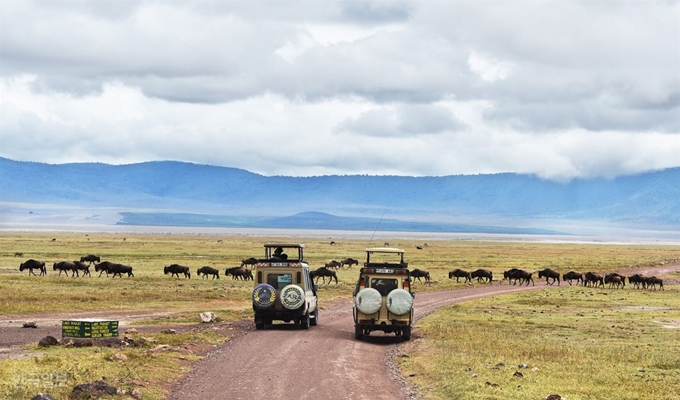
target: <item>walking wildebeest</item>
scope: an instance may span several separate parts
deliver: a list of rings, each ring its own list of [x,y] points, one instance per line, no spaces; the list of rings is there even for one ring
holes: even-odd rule
[[[75,276],[75,268],[76,268],[73,262],[65,261],[61,261],[59,262],[55,262],[53,265],[53,270],[55,271],[59,270],[59,276],[58,274],[59,277],[63,271],[67,277],[68,275],[68,271],[72,271],[72,276]]]
[[[109,267],[108,272],[111,272],[113,275],[113,279],[117,275],[122,278],[122,273],[127,273],[128,277],[134,277],[134,275],[132,271],[132,267],[130,266],[119,264],[113,264]]]
[[[80,277],[79,271],[83,271],[83,277],[87,275],[91,277],[90,271],[89,269],[90,265],[85,263],[81,261],[73,261],[74,266],[72,270],[72,277],[74,273],[77,277]]]
[[[647,278],[640,274],[635,274],[628,277],[629,283],[635,287],[633,288],[646,288],[646,280]]]
[[[19,270],[22,271],[28,268],[29,272],[29,275],[37,276],[32,270],[36,269],[40,270],[40,276],[47,275],[46,270],[45,264],[44,262],[32,259],[30,259],[20,264]]]
[[[461,277],[465,278],[463,283],[470,281],[471,283],[471,272],[460,269],[456,269],[454,270],[449,272],[448,275],[449,279],[451,279],[456,276],[456,280],[457,284],[459,282],[459,278]]]
[[[327,263],[326,263],[324,267],[329,268],[333,268],[337,270],[338,268],[342,267],[342,265],[339,261],[333,260]]]
[[[80,262],[88,262],[91,266],[94,262],[98,263],[101,261],[99,256],[98,256],[91,254],[89,254],[91,255],[83,256],[80,258]]]
[[[504,278],[508,278],[509,282],[513,280],[516,281],[512,284],[515,285],[519,280],[520,282],[519,286],[525,283],[528,287],[530,281],[535,287],[534,279],[533,281],[532,274],[534,273],[530,273],[521,269],[514,268],[504,272]]]
[[[549,285],[553,285],[557,280],[558,286],[560,286],[560,274],[552,269],[547,268],[542,270],[538,271],[538,277],[539,279],[543,277],[547,278],[546,279],[546,283]],[[548,279],[552,279],[552,283],[548,281],[550,280]]]
[[[344,270],[345,266],[348,266],[347,270],[348,268],[349,270],[352,266],[353,265],[358,265],[358,260],[356,259],[351,258],[347,258],[345,259],[340,261],[341,266]]]
[[[426,283],[430,281],[430,273],[424,270],[416,269],[415,269],[411,271],[411,277],[414,278],[418,279],[418,281],[422,283],[421,278],[424,278]]]
[[[219,279],[219,270],[215,268],[213,268],[209,266],[205,266],[198,269],[197,270],[197,275],[200,277],[202,274],[204,279],[208,276],[206,275],[212,275],[214,280],[215,278]]]
[[[249,270],[239,266],[238,267],[234,267],[228,268],[225,270],[225,277],[231,275],[232,279],[253,280],[253,276],[252,271]]]
[[[613,286],[625,288],[625,276],[621,275],[617,273],[611,273],[604,276],[604,284],[608,283],[610,288],[614,287]]]
[[[563,280],[568,282],[570,286],[572,285],[571,280],[576,280],[578,284],[583,283],[584,279],[584,278],[583,274],[575,271],[571,271],[562,275]]]
[[[477,278],[478,283],[481,283],[483,279],[484,280],[488,280],[488,283],[491,283],[493,279],[493,275],[492,271],[484,269],[479,269],[474,271],[471,274],[471,278]]]
[[[242,260],[241,267],[247,266],[251,269],[255,266],[257,265],[258,261],[259,260],[253,257],[252,257]]]
[[[315,277],[318,284],[318,278],[322,278],[322,282],[325,283],[326,276],[327,278],[328,276],[330,284],[334,278],[337,285],[338,284],[337,273],[333,271],[326,267],[322,267],[310,272],[310,278],[313,280]]]
[[[663,286],[663,280],[658,278],[654,276],[650,277],[645,278],[645,283],[647,287],[656,289],[656,288],[657,283],[660,287],[660,290],[665,290]]]
[[[179,278],[180,273],[184,274],[185,278],[189,278],[189,280],[191,276],[189,267],[180,265],[178,264],[172,264],[164,267],[164,274],[166,274],[170,273],[171,277],[175,275]]]
[[[599,286],[604,287],[604,278],[600,275],[593,272],[588,272],[585,274],[584,285],[584,286],[588,286],[592,284],[592,286],[596,286],[595,285]]]
[[[107,278],[108,276],[110,267],[115,264],[114,263],[107,261],[103,261],[103,262],[96,264],[95,265],[95,272],[100,272],[99,277],[101,277],[102,273],[106,273]]]

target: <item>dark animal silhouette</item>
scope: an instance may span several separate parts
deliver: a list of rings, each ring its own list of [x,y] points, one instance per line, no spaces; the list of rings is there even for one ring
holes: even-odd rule
[[[325,283],[326,276],[327,278],[328,276],[330,284],[335,278],[335,283],[338,284],[338,280],[336,272],[331,270],[326,267],[322,267],[310,272],[310,278],[312,279],[316,278],[316,282],[318,283],[318,279],[322,277],[322,282]]]
[[[562,279],[570,284],[568,285],[572,285],[572,280],[576,280],[578,285],[579,284],[583,283],[584,279],[584,275],[581,273],[574,271],[570,271],[570,272],[563,274]]]
[[[61,261],[59,262],[55,262],[53,265],[53,270],[56,271],[58,270],[59,272],[58,276],[60,276],[63,271],[67,277],[68,276],[68,272],[71,271],[73,277],[76,273],[75,270],[76,266],[73,262],[65,261]]]
[[[492,271],[484,269],[478,269],[470,273],[471,278],[477,278],[478,283],[480,283],[484,280],[488,280],[488,283],[491,283],[493,279],[493,275]]]
[[[197,270],[197,275],[200,277],[202,274],[205,279],[208,275],[212,275],[214,280],[215,278],[219,279],[219,270],[215,268],[213,268],[209,266],[205,266],[198,269]]]
[[[179,279],[179,273],[184,274],[185,278],[190,279],[191,277],[190,271],[189,267],[180,265],[178,264],[172,264],[164,267],[164,274],[166,274],[170,273],[171,277],[176,275]]]
[[[548,285],[552,285],[557,281],[559,287],[560,285],[560,275],[558,272],[548,268],[538,271],[538,277],[539,279],[544,277],[546,278],[546,282]],[[548,281],[552,278],[552,282]]]
[[[40,276],[47,275],[46,270],[45,264],[44,262],[32,259],[30,259],[20,264],[19,270],[22,271],[28,269],[30,275],[37,276],[32,270],[36,269],[40,270]]]
[[[459,278],[463,277],[464,279],[464,283],[467,282],[471,282],[471,272],[460,269],[456,269],[454,270],[449,272],[448,275],[449,279],[451,279],[456,276],[456,280],[457,284],[459,282]]]
[[[650,277],[645,278],[645,285],[651,289],[654,288],[656,291],[656,287],[657,283],[660,287],[660,290],[665,290],[663,286],[663,280],[658,278],[654,276]]]
[[[528,287],[530,281],[534,286],[535,284],[532,275],[534,273],[530,273],[521,269],[514,268],[504,272],[504,278],[507,278],[510,282],[514,280],[513,285],[517,284],[518,280],[520,282],[519,285],[520,286],[525,283]]]
[[[134,275],[132,271],[132,267],[130,266],[119,264],[112,264],[107,271],[113,274],[112,276],[114,279],[116,275],[117,275],[122,278],[122,274],[125,273],[130,277],[134,277]]]
[[[90,265],[85,263],[81,261],[73,261],[74,266],[72,270],[72,277],[74,273],[77,277],[80,277],[79,271],[83,271],[83,277],[87,275],[91,277],[90,270],[89,271]]]
[[[646,288],[646,277],[640,274],[635,274],[628,277],[629,283],[635,287],[633,288]]]
[[[325,267],[328,268],[332,268],[337,269],[341,267],[342,266],[341,262],[334,260],[331,261],[325,264]]]
[[[234,279],[249,280],[253,280],[253,276],[252,271],[249,270],[239,266],[240,267],[235,267],[227,268],[225,271],[225,277],[231,275],[233,280]]]
[[[94,255],[90,254],[91,255],[83,256],[80,258],[80,262],[88,262],[90,265],[96,262],[97,263],[99,263],[101,261],[99,256]]]
[[[417,279],[418,279],[418,281],[422,283],[421,277],[422,278],[424,278],[426,283],[431,281],[430,280],[430,273],[424,270],[416,269],[415,269],[411,271],[411,277]]]
[[[509,283],[512,283],[513,277],[513,273],[514,275],[517,271],[521,271],[517,268],[512,268],[509,270],[504,271],[503,275],[503,279],[508,279]]]
[[[103,261],[103,262],[96,264],[95,265],[95,272],[100,272],[98,277],[101,277],[102,273],[106,273],[107,278],[108,276],[110,267],[115,264],[114,263],[107,261]]]
[[[333,246],[334,245],[336,245],[336,242],[335,241],[331,241],[329,244]]]
[[[353,266],[351,265],[358,265],[358,260],[356,259],[351,258],[347,258],[345,259],[340,261],[341,266],[344,270],[345,266],[349,266],[346,268],[349,269]]]
[[[15,252],[14,255],[16,257],[23,257],[24,255],[24,253],[22,252]]]
[[[584,286],[599,286],[604,287],[604,278],[600,275],[593,272],[589,272],[585,273]]]
[[[259,260],[253,257],[252,257],[242,260],[241,267],[250,266],[248,267],[252,269],[255,266],[257,265],[258,261]]]
[[[609,287],[612,288],[615,286],[618,288],[619,287],[625,288],[625,276],[621,275],[617,273],[611,273],[604,276],[604,284],[609,284]]]
[[[420,246],[416,246],[417,251],[418,250],[422,250],[424,248]]]

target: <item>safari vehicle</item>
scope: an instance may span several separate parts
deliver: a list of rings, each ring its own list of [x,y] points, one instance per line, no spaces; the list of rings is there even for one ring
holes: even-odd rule
[[[258,260],[252,295],[254,318],[256,329],[260,330],[271,324],[275,320],[287,322],[292,321],[303,329],[307,329],[311,326],[317,326],[318,320],[317,287],[311,280],[309,266],[303,256],[304,244],[268,243],[264,245],[265,258]]]
[[[411,279],[407,264],[404,260],[404,251],[396,248],[367,248],[366,252],[367,256],[354,291],[354,303],[353,312],[356,339],[361,340],[372,331],[382,331],[386,333],[394,333],[406,341],[410,340],[412,324],[414,315],[413,302],[415,295],[411,291]]]

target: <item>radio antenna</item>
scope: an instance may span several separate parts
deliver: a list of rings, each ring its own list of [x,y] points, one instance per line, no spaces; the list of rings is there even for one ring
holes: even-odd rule
[[[383,219],[385,214],[388,207],[386,206],[380,219],[369,241],[368,247],[370,247],[370,246],[375,235]]]

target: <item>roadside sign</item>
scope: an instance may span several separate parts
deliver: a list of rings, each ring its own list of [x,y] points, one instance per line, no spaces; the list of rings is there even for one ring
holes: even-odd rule
[[[92,338],[115,337],[119,336],[118,329],[119,321],[86,319],[84,320],[62,320],[62,337],[85,338]]]

